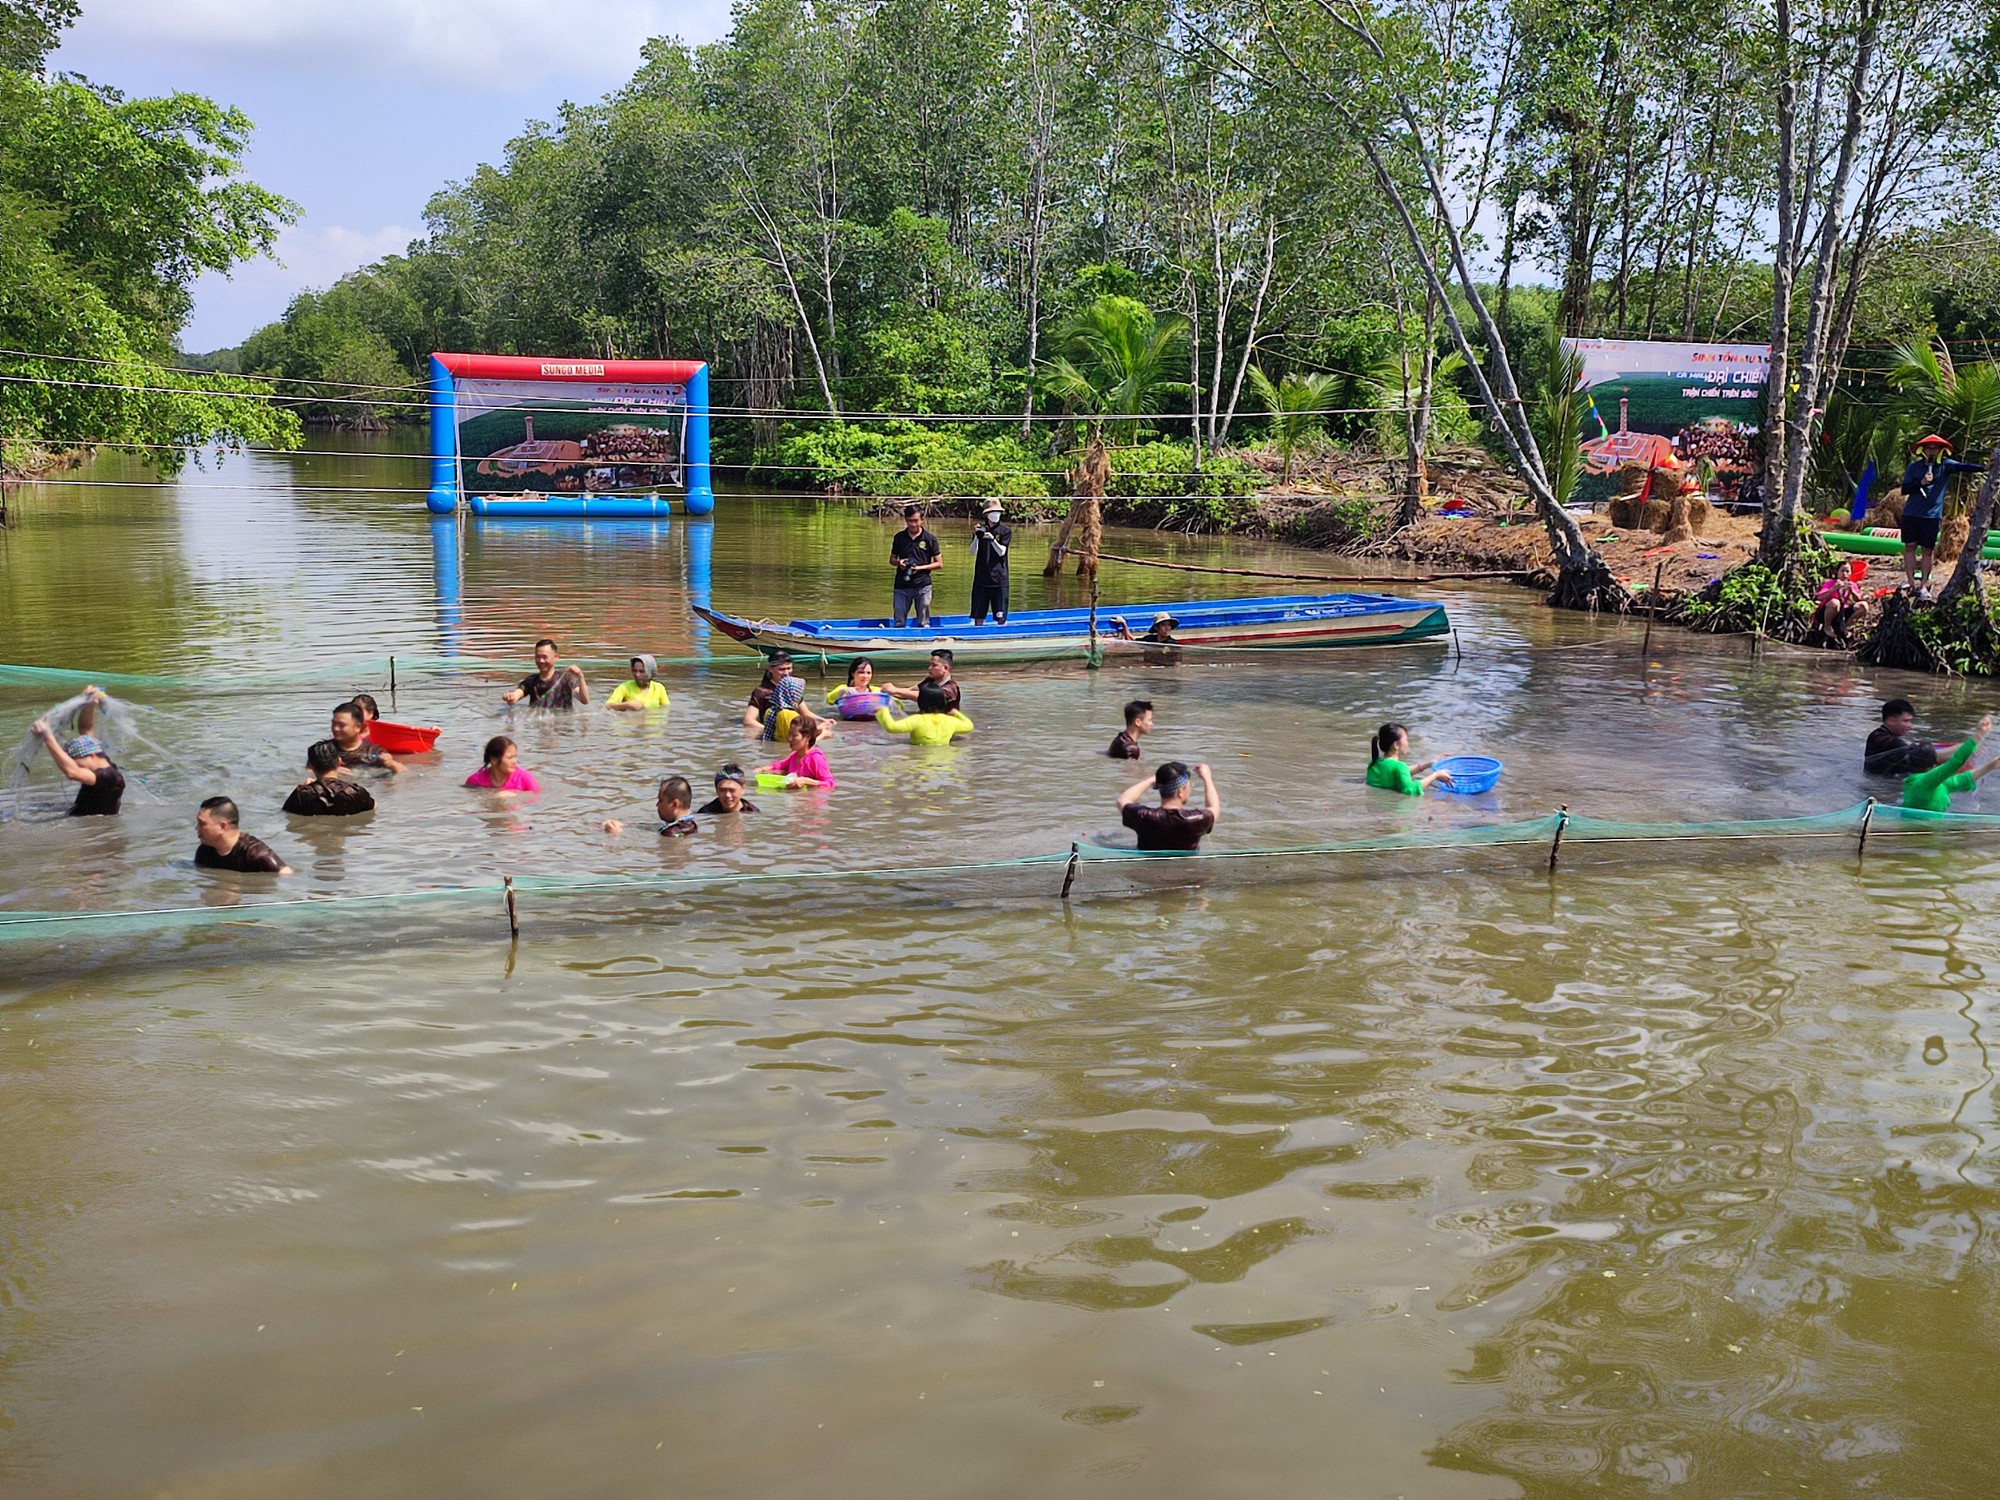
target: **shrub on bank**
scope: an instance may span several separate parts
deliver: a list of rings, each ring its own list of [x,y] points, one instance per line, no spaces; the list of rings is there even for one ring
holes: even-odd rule
[[[1230,454],[1207,456],[1197,474],[1190,445],[1175,442],[1157,441],[1109,451],[1112,470],[1105,501],[1107,520],[1191,531],[1230,530],[1247,516],[1251,496],[1261,476],[1254,468]]]
[[[974,435],[928,429],[906,420],[860,425],[830,421],[785,438],[759,453],[750,470],[752,480],[781,489],[805,489],[886,499],[982,498],[996,497],[1045,503],[1061,484],[1062,462],[1027,448],[1014,436]]]

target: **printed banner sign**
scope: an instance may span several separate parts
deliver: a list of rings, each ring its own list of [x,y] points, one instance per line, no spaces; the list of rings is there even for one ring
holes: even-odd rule
[[[681,484],[685,441],[686,387],[678,384],[587,383],[570,378],[562,383],[471,378],[458,381],[454,411],[461,487],[465,493],[535,492],[589,494],[647,491]],[[568,376],[601,372],[602,365],[565,364],[544,369]]]
[[[1577,499],[1599,502],[1620,490],[1632,470],[1643,476],[1656,468],[1683,468],[1705,460],[1714,472],[1719,499],[1740,499],[1757,466],[1757,444],[1770,361],[1769,345],[1688,343],[1578,338],[1562,341],[1581,358],[1583,388],[1590,396],[1581,446],[1586,468]]]

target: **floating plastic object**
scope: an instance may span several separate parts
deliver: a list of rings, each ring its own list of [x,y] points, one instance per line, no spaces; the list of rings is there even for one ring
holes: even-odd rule
[[[1475,795],[1489,791],[1495,786],[1503,769],[1503,761],[1483,756],[1453,756],[1441,759],[1434,763],[1433,769],[1447,771],[1451,777],[1450,784],[1440,780],[1432,785],[1431,791],[1461,795]]]
[[[772,790],[787,788],[788,780],[786,775],[767,771],[758,771],[756,775],[756,784],[759,789]]]
[[[378,719],[369,725],[367,736],[377,747],[392,754],[422,754],[433,751],[442,729],[435,726],[422,727],[394,723]]]
[[[852,692],[842,695],[834,705],[837,716],[845,720],[872,720],[878,709],[887,708],[892,700],[886,692],[870,691],[866,692]]]

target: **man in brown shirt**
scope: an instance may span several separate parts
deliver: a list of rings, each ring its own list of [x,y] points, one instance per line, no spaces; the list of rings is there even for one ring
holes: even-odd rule
[[[197,813],[196,830],[199,842],[194,861],[198,868],[248,873],[291,874],[292,870],[262,841],[239,830],[240,811],[232,799],[218,796],[203,800]]]

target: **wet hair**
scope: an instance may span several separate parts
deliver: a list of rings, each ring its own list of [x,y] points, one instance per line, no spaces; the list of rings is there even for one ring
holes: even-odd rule
[[[905,520],[922,516],[924,512],[922,506],[911,504],[904,508],[903,515]]]
[[[794,718],[788,729],[788,736],[794,733],[802,735],[805,739],[808,747],[815,745],[821,733],[819,721],[800,714]]]
[[[1160,765],[1155,774],[1155,788],[1162,796],[1171,795],[1181,786],[1191,780],[1191,772],[1187,764],[1177,761],[1170,761]]]
[[[1375,732],[1370,743],[1370,762],[1371,766],[1392,753],[1399,740],[1408,734],[1406,727],[1396,722],[1383,723]]]
[[[740,785],[746,783],[746,774],[741,766],[734,763],[725,763],[714,775],[714,783],[718,788],[724,781],[733,781]]]
[[[551,638],[544,637],[537,640],[534,644],[534,648],[538,649],[544,646],[548,647],[553,651],[559,651],[559,647],[556,641]]]
[[[692,803],[692,788],[686,778],[676,775],[665,778],[660,784],[659,793],[671,803],[688,808]]]
[[[322,776],[336,768],[340,764],[341,752],[339,745],[333,739],[324,739],[309,746],[306,757],[307,767],[316,774]]]
[[[1144,714],[1153,711],[1153,704],[1148,700],[1132,700],[1125,705],[1123,710],[1124,720],[1128,727]]]
[[[941,685],[926,679],[918,684],[916,703],[918,713],[941,714],[950,711],[951,701],[949,692]]]
[[[781,664],[786,665],[791,665],[793,660],[791,654],[783,649],[771,653],[767,659],[767,673],[770,668]]]
[[[866,666],[873,670],[873,663],[868,657],[857,657],[849,664],[846,677],[846,684],[852,687],[857,672],[861,667]]]
[[[1910,700],[1900,697],[1889,700],[1882,705],[1881,715],[1883,720],[1905,714],[1914,716],[1916,710]]]
[[[336,706],[332,711],[333,716],[346,714],[353,718],[358,725],[365,729],[367,722],[366,713],[358,702],[350,700]]]
[[[940,647],[933,650],[930,654],[933,660],[941,660],[949,667],[954,663],[954,652],[949,648]]]
[[[365,715],[364,722],[381,718],[376,698],[364,693],[354,695],[351,701],[355,705],[363,710]]]
[[[503,756],[506,750],[515,747],[515,742],[508,736],[501,735],[492,737],[486,744],[482,753],[482,764],[490,765]]]
[[[204,800],[199,805],[199,811],[211,813],[214,819],[230,827],[237,827],[240,823],[240,811],[234,800],[226,796],[215,796]]]

